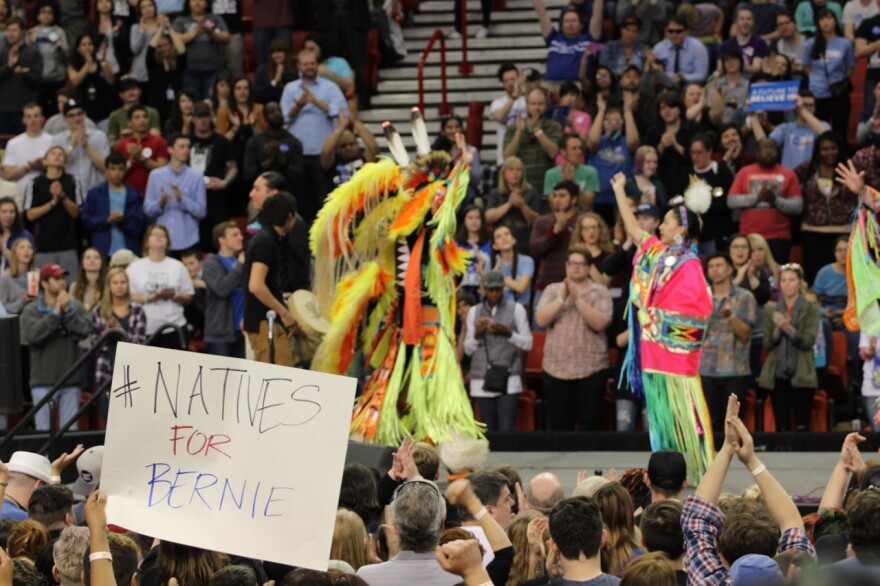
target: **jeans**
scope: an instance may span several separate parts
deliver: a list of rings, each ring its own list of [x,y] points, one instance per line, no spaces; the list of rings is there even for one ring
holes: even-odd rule
[[[221,356],[237,358],[245,358],[244,338],[241,331],[235,332],[236,342],[205,342],[205,349],[206,353],[217,356]]]
[[[638,403],[628,399],[616,399],[616,431],[621,432],[629,432],[634,431],[637,419],[641,411],[641,415],[644,431],[648,432],[649,426],[647,412],[644,402]]]
[[[515,431],[516,427],[516,419],[519,394],[503,394],[496,398],[475,398],[479,408],[482,420],[486,425],[486,431]]]
[[[205,100],[212,94],[214,83],[219,74],[219,70],[199,71],[195,71],[188,69],[184,71],[182,83],[184,89],[188,89],[194,92],[199,100]]]
[[[290,45],[292,38],[293,29],[290,27],[274,27],[270,28],[254,28],[253,32],[257,65],[264,65],[267,61],[269,44],[276,39],[283,39],[288,45],[289,51],[294,50]]]
[[[76,413],[78,409],[81,389],[77,386],[72,386],[68,387],[62,387],[55,395],[54,399],[56,402],[59,419],[59,427],[65,425]],[[48,404],[38,411],[35,417],[35,426],[37,431],[48,431],[50,428],[50,413]],[[32,397],[35,404],[42,400],[48,393],[51,387],[47,386],[36,386],[32,388]],[[76,422],[68,429],[73,430],[78,430],[78,424]]]

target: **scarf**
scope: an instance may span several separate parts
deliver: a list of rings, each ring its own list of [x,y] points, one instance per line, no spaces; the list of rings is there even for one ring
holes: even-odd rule
[[[797,357],[797,350],[791,338],[783,332],[780,337],[777,351],[776,378],[791,379],[795,373]],[[796,326],[805,301],[803,296],[799,295],[796,300],[792,309],[791,316],[791,323]],[[777,306],[777,312],[781,308],[783,313],[785,310],[785,303],[782,299]]]

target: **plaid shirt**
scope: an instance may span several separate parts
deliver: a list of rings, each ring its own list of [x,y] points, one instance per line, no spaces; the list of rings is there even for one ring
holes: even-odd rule
[[[724,524],[725,516],[716,504],[699,497],[693,496],[685,500],[681,518],[681,525],[684,536],[686,548],[683,564],[690,586],[728,586],[732,584],[728,571],[722,564],[718,550],[718,537]],[[815,559],[816,552],[802,528],[792,528],[782,534],[779,541],[778,552],[794,549],[804,551]]]
[[[875,146],[861,148],[853,157],[854,164],[857,170],[865,172],[865,184],[876,189],[880,189],[880,160],[878,160],[878,154]]]
[[[97,354],[95,366],[95,389],[112,378],[116,343],[103,347]],[[130,307],[128,335],[130,343],[137,344],[143,344],[146,339],[146,330],[147,320],[143,308],[140,304],[132,302]],[[107,328],[107,319],[100,314],[100,304],[92,310],[92,330],[90,336],[92,345],[94,345]]]

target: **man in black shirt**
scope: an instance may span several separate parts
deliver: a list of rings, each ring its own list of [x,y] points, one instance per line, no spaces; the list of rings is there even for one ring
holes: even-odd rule
[[[231,144],[225,137],[215,132],[212,127],[211,108],[209,104],[201,102],[195,105],[193,111],[193,133],[191,137],[190,166],[203,174],[205,178],[207,201],[206,217],[200,221],[200,245],[202,250],[209,251],[215,249],[211,233],[214,226],[229,218],[228,207],[228,186],[232,184],[238,172]]]
[[[283,303],[281,280],[281,245],[296,222],[296,202],[292,195],[286,192],[280,192],[264,201],[261,213],[262,228],[249,241],[245,255],[244,281],[246,285],[244,305],[244,328],[257,361],[269,362],[268,326],[266,312],[272,309],[277,315],[273,330],[275,354],[275,363],[288,366],[293,366],[289,337],[296,330],[295,321]]]
[[[288,185],[299,185],[303,167],[303,147],[301,142],[295,137],[284,129],[284,117],[277,102],[269,102],[264,108],[264,114],[268,127],[261,133],[250,138],[246,146],[244,164],[244,179],[247,184],[252,184],[260,174],[269,171],[275,171],[283,176]]]

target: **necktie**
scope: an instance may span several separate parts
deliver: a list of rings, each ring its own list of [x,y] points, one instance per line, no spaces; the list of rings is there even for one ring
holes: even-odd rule
[[[679,73],[680,69],[680,54],[682,47],[680,46],[675,46],[674,69],[674,73]]]

